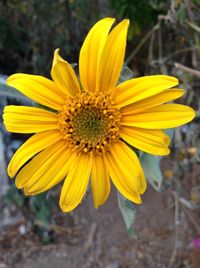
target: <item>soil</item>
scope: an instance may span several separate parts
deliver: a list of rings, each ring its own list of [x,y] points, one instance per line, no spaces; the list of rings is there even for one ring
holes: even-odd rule
[[[9,227],[3,229],[0,234],[0,268],[51,268],[55,267],[60,268],[66,267],[75,268],[164,268],[172,267],[189,268],[200,268],[200,249],[195,249],[191,247],[191,242],[196,232],[193,224],[187,217],[183,217],[175,227],[174,204],[174,197],[170,189],[162,193],[158,193],[150,185],[143,197],[143,203],[139,208],[136,222],[134,227],[139,235],[140,239],[136,240],[128,236],[124,223],[117,205],[117,196],[114,188],[106,204],[97,210],[93,208],[92,200],[90,194],[86,199],[72,214],[64,214],[58,211],[55,217],[55,225],[50,226],[54,234],[54,242],[47,244],[40,242],[36,234],[26,226],[26,220]],[[196,220],[190,211],[190,217]],[[26,231],[23,232],[24,225]]]

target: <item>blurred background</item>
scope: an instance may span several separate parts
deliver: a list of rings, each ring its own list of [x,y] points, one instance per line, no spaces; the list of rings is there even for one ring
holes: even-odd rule
[[[19,72],[49,76],[54,49],[60,47],[61,55],[71,63],[77,63],[81,45],[90,27],[99,19],[107,16],[116,17],[118,22],[125,18],[130,18],[130,24],[126,56],[126,63],[132,71],[134,77],[153,74],[163,74],[174,75],[180,79],[180,87],[185,89],[186,94],[179,102],[191,106],[198,111],[196,119],[191,123],[175,130],[174,136],[171,146],[171,154],[161,160],[161,168],[163,176],[162,186],[157,193],[149,184],[147,191],[144,195],[142,205],[138,207],[137,217],[134,227],[139,236],[139,240],[132,239],[127,232],[117,204],[116,190],[112,189],[111,196],[105,205],[97,210],[93,209],[93,201],[89,193],[79,208],[69,214],[59,212],[58,201],[60,186],[47,193],[31,198],[25,197],[22,192],[16,190],[14,183],[7,178],[6,167],[12,155],[28,136],[7,133],[0,121],[0,268],[14,267],[19,268],[31,267],[110,268],[154,268],[159,267],[200,268],[200,127],[199,123],[200,71],[200,0],[194,0],[92,0],[57,0],[53,1],[43,0],[0,0],[0,75],[8,75]],[[14,101],[0,95],[0,114],[5,105]]]

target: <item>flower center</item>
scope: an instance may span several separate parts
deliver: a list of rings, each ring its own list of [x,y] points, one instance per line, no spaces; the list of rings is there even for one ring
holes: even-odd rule
[[[75,150],[85,152],[102,153],[109,149],[110,145],[115,142],[119,140],[119,131],[120,113],[118,109],[114,107],[114,104],[109,95],[106,95],[100,92],[94,93],[83,92],[75,96],[68,99],[63,108],[59,113],[59,128],[68,146]]]

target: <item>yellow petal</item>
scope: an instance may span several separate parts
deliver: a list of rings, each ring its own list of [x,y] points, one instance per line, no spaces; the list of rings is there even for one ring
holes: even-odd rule
[[[12,105],[4,107],[4,111],[3,118],[6,129],[11,132],[20,133],[33,133],[40,132],[48,130],[57,129],[58,127],[58,119],[56,114],[39,108],[23,106],[17,106]]]
[[[134,113],[138,113],[143,110],[147,108],[153,107],[176,99],[180,97],[184,94],[184,90],[182,89],[175,89],[177,88],[173,89],[166,90],[158,94],[147,98],[124,107],[120,110],[123,115],[133,114]]]
[[[128,31],[129,22],[128,20],[124,20],[116,26],[111,32],[109,35],[104,48],[101,59],[100,64],[100,79],[98,84],[99,88],[97,89],[103,92],[108,92],[109,90],[114,88],[119,78],[122,68],[124,61],[125,51],[126,45],[127,29]]]
[[[95,155],[93,158],[92,168],[91,183],[94,201],[95,208],[97,208],[101,205],[106,201],[109,195],[110,191],[110,180],[109,175],[104,163],[103,157],[98,155]]]
[[[8,166],[8,174],[10,177],[14,177],[20,168],[32,157],[49,146],[50,146],[55,143],[59,140],[61,139],[60,134],[60,132],[53,130],[51,131],[46,131],[38,133],[34,135],[30,138],[16,151],[11,160]]]
[[[86,91],[95,91],[97,80],[99,69],[99,64],[103,49],[110,29],[115,20],[111,18],[104,18],[96,23],[89,32],[83,44],[80,52],[79,63],[79,69],[80,77],[83,89]]]
[[[128,199],[136,203],[140,204],[141,202],[140,194],[144,193],[146,186],[146,182],[142,168],[136,155],[129,147],[122,142],[113,144],[111,151],[104,155],[105,160],[105,164],[111,178],[118,191]]]
[[[8,85],[13,87],[29,98],[47,107],[49,107],[55,110],[60,110],[65,101],[65,100],[62,93],[56,86],[54,82],[44,77],[36,75],[32,75],[19,73],[9,76],[6,82]]]
[[[45,149],[37,155],[27,164],[20,170],[16,177],[15,183],[16,183],[17,188],[23,188],[27,186],[27,184],[36,183],[37,180],[40,180],[51,167],[59,158],[66,150],[66,147],[64,142],[58,141],[60,142],[55,143],[47,148]],[[51,176],[48,180],[45,176],[45,178],[49,181],[53,177]]]
[[[120,136],[128,143],[134,147],[142,151],[146,152],[150,154],[159,155],[165,155],[169,154],[170,151],[168,147],[170,140],[170,139],[163,131],[159,130],[153,130],[130,127],[129,127],[124,126],[120,128]]]
[[[59,49],[56,49],[54,53],[54,57],[51,71],[51,75],[58,88],[60,89],[64,96],[73,96],[80,92],[80,88],[79,83],[77,79],[76,75],[73,69],[70,64],[66,61],[62,59],[62,58],[59,54]]]
[[[91,170],[91,158],[89,155],[85,154],[79,154],[75,160],[65,180],[64,184],[62,188],[60,199],[60,205],[61,209],[65,212],[68,212],[72,210],[78,206],[82,200],[87,188],[90,176]]]
[[[167,89],[171,88],[175,86],[179,83],[177,79],[174,77],[162,75],[156,75],[154,76],[148,76],[137,78],[132,79],[119,84],[113,92],[113,99],[116,103],[117,108],[118,107],[122,107],[133,103],[147,98],[155,95]]]
[[[144,111],[137,114],[129,115],[123,115],[121,119],[121,125],[132,126],[148,129],[164,129],[177,127],[181,125],[185,124],[189,122],[195,117],[195,113],[193,109],[187,106],[182,105],[178,104],[164,104],[166,105],[162,105],[144,110]]]
[[[43,165],[39,167],[38,168],[36,172],[31,176],[33,177],[29,177],[29,180],[26,185],[24,190],[26,195],[35,195],[41,193],[50,189],[60,182],[60,181],[64,179],[74,162],[76,158],[76,153],[72,153],[70,149],[62,148],[56,152],[55,153],[51,158],[46,161],[48,161],[48,165]]]

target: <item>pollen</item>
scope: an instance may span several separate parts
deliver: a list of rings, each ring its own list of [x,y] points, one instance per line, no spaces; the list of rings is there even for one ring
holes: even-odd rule
[[[104,153],[109,149],[110,145],[119,140],[119,132],[120,114],[119,109],[114,107],[114,103],[111,99],[110,95],[99,92],[95,93],[83,92],[73,97],[69,98],[64,105],[58,116],[59,118],[58,125],[59,123],[59,129],[61,133],[63,138],[68,146],[74,151],[86,153],[95,153],[100,154]]]

